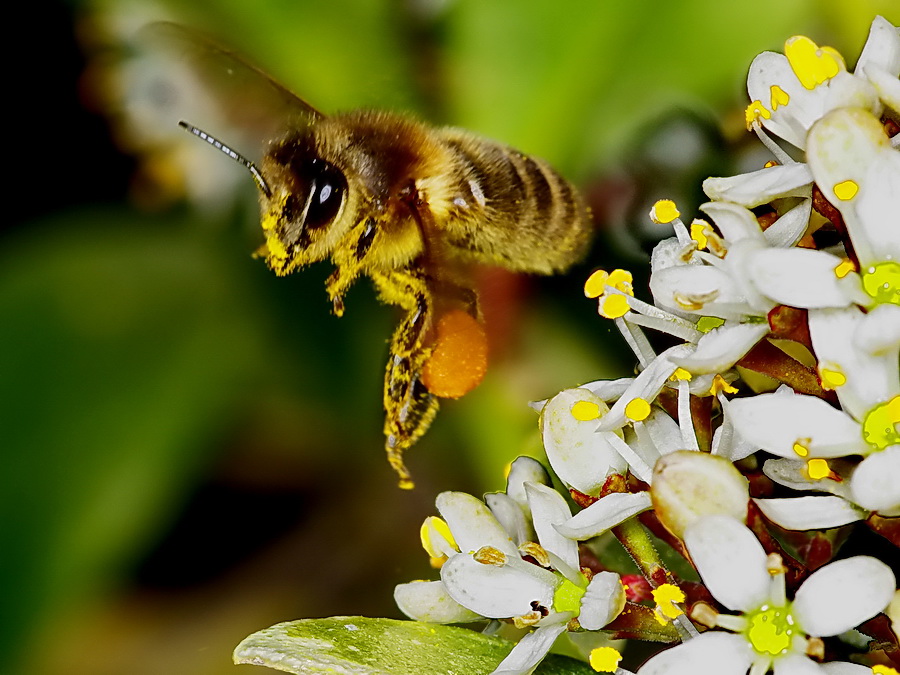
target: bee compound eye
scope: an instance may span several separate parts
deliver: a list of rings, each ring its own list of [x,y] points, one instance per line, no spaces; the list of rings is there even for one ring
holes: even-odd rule
[[[314,228],[321,227],[331,222],[337,214],[342,204],[347,187],[346,179],[338,169],[329,163],[319,160],[314,163],[313,170],[312,192],[309,206],[306,217],[306,226]]]

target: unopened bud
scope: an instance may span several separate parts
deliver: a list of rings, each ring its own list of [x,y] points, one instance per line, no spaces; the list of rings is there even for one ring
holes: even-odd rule
[[[678,451],[663,456],[655,463],[650,493],[656,514],[667,529],[680,538],[688,526],[702,516],[717,514],[729,515],[745,523],[749,499],[748,482],[729,460],[699,451]]]

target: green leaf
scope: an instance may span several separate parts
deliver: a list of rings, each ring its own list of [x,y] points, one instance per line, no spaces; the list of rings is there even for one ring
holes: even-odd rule
[[[463,628],[400,620],[358,617],[331,617],[281,623],[248,636],[234,651],[235,664],[260,665],[295,674],[338,673],[393,675],[416,673],[423,675],[481,675],[492,671],[514,646],[508,641]],[[544,660],[535,672],[540,675],[575,675],[595,672],[586,664],[567,657],[551,655]]]

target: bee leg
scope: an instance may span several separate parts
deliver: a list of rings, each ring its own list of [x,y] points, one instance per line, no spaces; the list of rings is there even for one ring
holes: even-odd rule
[[[336,247],[336,252],[333,257],[335,269],[326,282],[326,288],[333,305],[333,313],[340,318],[344,312],[343,296],[364,269],[365,257],[374,241],[377,230],[377,221],[373,218],[368,218],[355,226],[341,239]]]
[[[406,489],[413,488],[411,477],[403,461],[403,453],[423,435],[435,417],[439,406],[437,397],[430,393],[421,380],[421,373],[431,351],[425,344],[426,333],[431,323],[432,311],[426,279],[423,274],[408,270],[383,274],[377,273],[372,275],[382,300],[390,304],[400,305],[407,312],[392,336],[384,386],[384,403],[386,415],[384,429],[388,461],[400,477],[400,487]]]

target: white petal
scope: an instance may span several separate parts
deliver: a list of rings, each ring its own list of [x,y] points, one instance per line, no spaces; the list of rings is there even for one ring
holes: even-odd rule
[[[885,215],[900,213],[900,153],[893,149],[881,123],[868,111],[857,108],[840,108],[828,114],[814,125],[809,134],[807,159],[814,177],[824,196],[841,212],[863,270],[872,263],[887,259],[900,260],[900,238],[896,234],[895,220]],[[854,195],[842,200],[835,195],[835,187],[844,184],[851,179],[858,188]]]
[[[684,357],[671,357],[673,362],[694,374],[719,373],[729,369],[769,332],[768,323],[743,323],[727,322],[724,325],[712,330],[701,338],[694,353]]]
[[[578,541],[588,539],[598,535],[621,523],[635,515],[651,508],[651,501],[649,493],[645,492],[637,493],[612,493],[601,498],[596,502],[574,516],[564,524],[557,526],[557,530],[564,536]]]
[[[851,478],[851,488],[854,501],[865,508],[886,513],[894,513],[900,506],[900,445],[893,445],[880,452],[876,452],[865,458],[855,470]]]
[[[900,306],[889,304],[883,304],[874,308],[862,319],[854,336],[854,346],[859,349],[871,354],[896,357],[900,348]],[[900,372],[897,368],[893,368],[894,372]],[[892,360],[892,364],[897,362]]]
[[[808,477],[807,466],[806,462],[802,460],[786,459],[768,459],[763,466],[763,471],[766,476],[777,483],[798,491],[810,490],[827,492],[852,501],[852,497],[849,482],[844,480],[835,480],[828,477],[820,479],[812,479]]]
[[[680,645],[664,650],[646,662],[639,670],[639,675],[746,675],[755,655],[751,646],[743,636],[714,630],[707,632]]]
[[[886,106],[896,111],[900,110],[900,81],[886,70],[873,64],[868,66],[864,69],[864,73],[875,89],[882,103]]]
[[[624,587],[618,574],[604,571],[594,575],[590,582],[582,599],[580,612],[578,618],[580,625],[587,630],[600,630],[622,612],[626,602],[626,597]]]
[[[410,618],[414,620],[440,624],[457,623],[467,623],[479,620],[483,617],[462,606],[450,597],[441,581],[422,582],[401,583],[395,587],[394,600],[401,611]]]
[[[511,555],[517,556],[517,548],[509,535],[482,501],[469,494],[458,492],[442,492],[436,499],[436,505],[441,515],[448,525],[461,552],[473,552],[484,546],[491,546]]]
[[[781,247],[790,247],[797,243],[805,233],[808,227],[812,206],[812,199],[804,199],[803,201],[782,215],[764,231],[764,235],[770,246]]]
[[[752,532],[741,522],[729,516],[721,515],[712,515],[702,518],[689,526],[685,532],[684,541],[704,583],[715,598],[730,610],[750,611],[759,607],[767,600],[771,580],[766,565],[766,553]]]
[[[524,483],[532,515],[534,526],[539,542],[544,549],[555,554],[573,570],[577,571],[579,567],[578,547],[576,542],[563,536],[554,527],[567,521],[571,518],[571,511],[564,497],[553,488],[534,483]]]
[[[541,415],[542,440],[549,462],[561,480],[566,484],[585,494],[596,493],[602,486],[608,474],[622,472],[627,465],[623,459],[608,442],[606,436],[596,433],[598,420],[594,419],[585,421],[576,419],[572,413],[573,406],[581,402],[597,405],[603,420],[609,417],[608,408],[604,401],[586,389],[579,388],[566,390],[553,397],[544,408]]]
[[[851,558],[835,561],[819,569],[806,579],[796,593],[792,608],[792,614],[804,631],[813,636],[820,637],[833,636],[855,627],[882,611],[892,599],[896,586],[896,580],[889,566],[875,558],[867,556],[856,556]]]
[[[813,122],[821,116],[825,93],[821,86],[809,91],[801,85],[784,55],[771,52],[763,52],[754,59],[749,69],[747,87],[751,102],[757,100],[772,113],[771,119],[762,119],[763,126],[799,148],[804,148],[806,133]],[[774,110],[771,101],[771,89],[772,85],[778,85],[790,98],[788,105],[779,107]]]
[[[527,496],[525,492],[524,483],[529,482],[544,484],[550,484],[550,479],[546,469],[541,463],[531,457],[519,456],[511,464],[507,481],[506,494],[524,509],[528,508]]]
[[[482,616],[493,618],[510,618],[527,614],[533,611],[532,602],[536,601],[545,608],[552,608],[556,577],[553,573],[523,562],[535,570],[529,570],[521,566],[481,564],[469,555],[459,554],[450,558],[441,568],[441,579],[449,595],[459,604]],[[543,572],[550,576],[539,575]]]
[[[512,539],[515,544],[519,545],[527,541],[534,541],[534,533],[532,527],[518,503],[506,494],[502,493],[490,493],[485,495],[484,500],[495,517]]]
[[[531,672],[536,665],[544,658],[558,636],[567,630],[565,623],[542,626],[521,639],[507,656],[490,675],[523,675]]]
[[[823,675],[820,665],[810,659],[807,656],[795,653],[790,653],[776,659],[774,665],[774,675]]]
[[[871,317],[854,306],[841,310],[826,310],[810,311],[808,317],[809,328],[813,346],[820,368],[841,372],[846,378],[846,382],[835,389],[843,409],[858,419],[862,419],[870,408],[878,402],[889,400],[900,391],[900,377],[898,369],[898,351],[895,345],[885,354],[868,353],[858,347],[859,342],[870,343],[889,335],[892,329],[892,315],[897,317],[897,330],[900,334],[900,307],[886,306],[887,312],[873,312]],[[891,312],[889,307],[894,307],[897,313]],[[867,335],[878,334],[880,338]]]
[[[818,397],[796,394],[789,390],[733,400],[728,406],[735,429],[742,438],[773,454],[792,459],[799,458],[793,444],[798,443],[809,450],[809,457],[836,457],[869,451],[862,438],[860,425],[845,413],[835,409]]]
[[[744,239],[749,239],[764,242],[762,230],[756,217],[750,210],[740,205],[727,202],[708,202],[699,207],[713,219],[730,246]]]
[[[837,496],[805,496],[794,498],[764,499],[753,499],[767,518],[785,529],[795,530],[826,529],[836,527],[867,518],[869,513],[856,507],[851,503]]]
[[[827,252],[802,248],[784,249],[766,249],[752,253],[749,262],[749,269],[754,286],[763,294],[778,303],[803,308],[842,307],[848,306],[851,302],[833,271],[843,260]]]
[[[874,64],[886,70],[896,79],[900,74],[900,35],[897,28],[882,16],[876,16],[872,23],[866,43],[857,62],[855,72],[858,74],[870,64]]]
[[[686,265],[678,267],[666,268],[653,273],[650,280],[650,288],[657,305],[676,312],[713,315],[728,318],[742,319],[750,307],[741,287],[726,271],[709,265]],[[688,309],[695,304],[700,309]]]
[[[745,207],[754,207],[771,202],[775,198],[790,196],[807,196],[812,179],[812,175],[805,163],[794,163],[769,167],[746,174],[729,177],[713,177],[705,179],[702,186],[703,190],[710,199],[735,203]]]
[[[581,385],[581,388],[587,389],[603,400],[608,403],[617,400],[626,390],[633,380],[633,378],[620,378],[615,380],[600,380]]]

